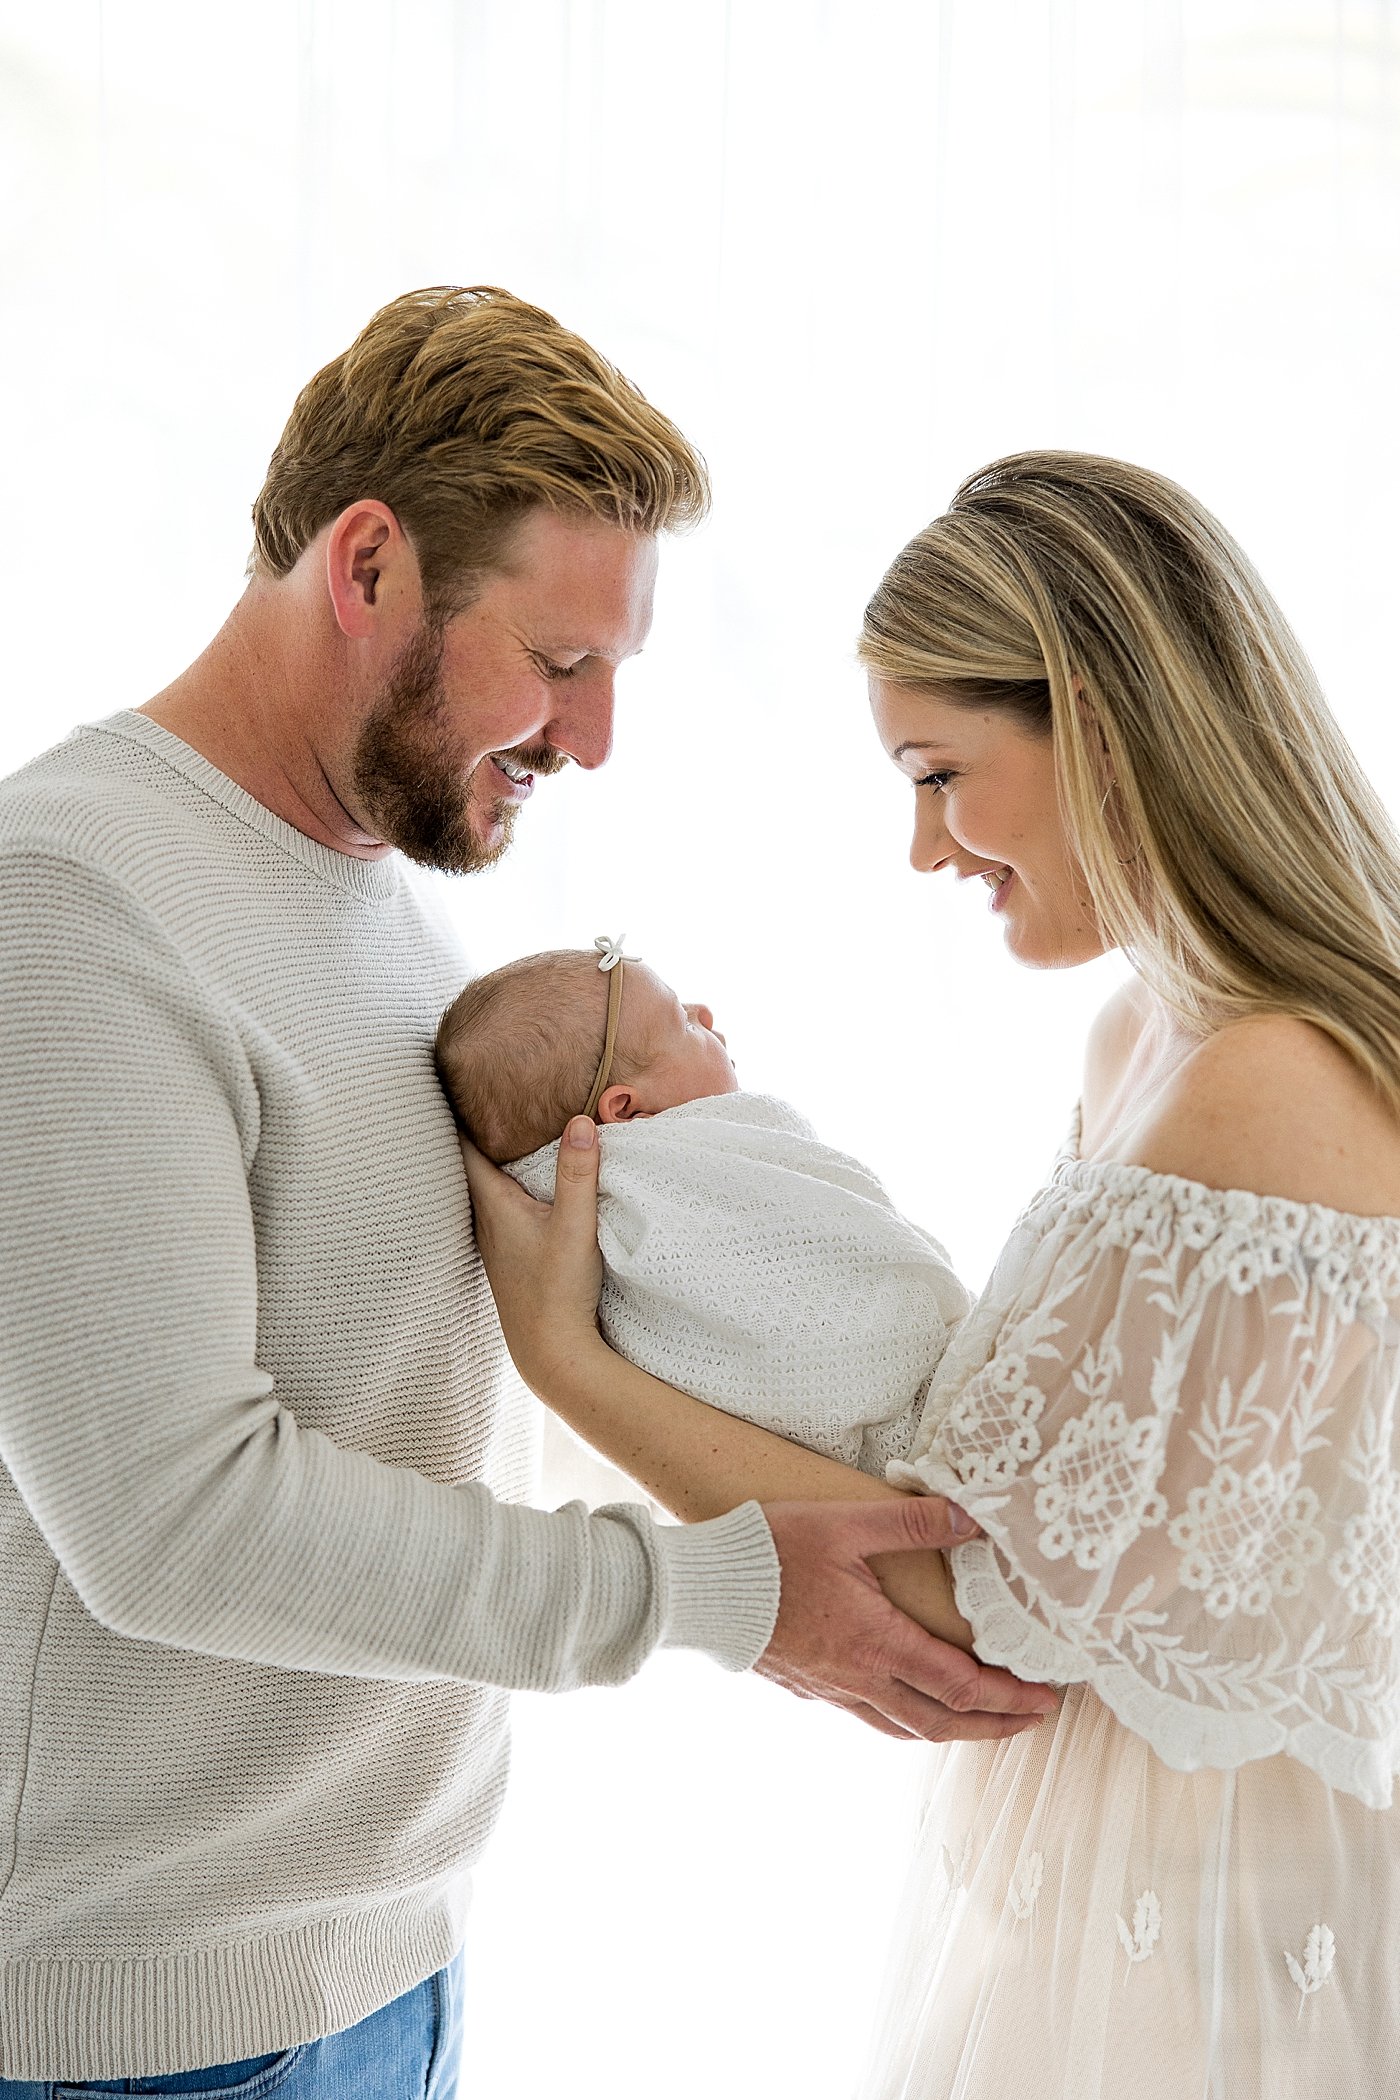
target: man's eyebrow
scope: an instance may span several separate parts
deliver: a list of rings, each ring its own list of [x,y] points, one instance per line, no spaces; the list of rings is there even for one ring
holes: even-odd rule
[[[633,660],[644,652],[644,646],[618,654],[599,648],[581,647],[577,640],[562,641],[543,639],[533,644],[543,653],[549,655],[574,655],[583,658],[592,658],[606,662],[617,669],[622,662]]]

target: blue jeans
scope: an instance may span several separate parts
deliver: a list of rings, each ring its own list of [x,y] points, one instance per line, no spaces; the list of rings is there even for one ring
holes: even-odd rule
[[[425,1982],[343,2032],[281,2052],[186,2072],[85,2082],[0,2080],[0,2100],[86,2100],[95,2095],[216,2097],[220,2100],[456,2100],[462,2031],[462,1955]]]

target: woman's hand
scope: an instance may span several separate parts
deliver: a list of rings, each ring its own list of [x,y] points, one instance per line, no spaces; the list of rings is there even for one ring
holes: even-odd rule
[[[547,1394],[562,1368],[575,1364],[582,1352],[599,1340],[595,1314],[603,1274],[596,1229],[595,1168],[597,1132],[592,1120],[579,1115],[566,1128],[559,1152],[554,1205],[537,1201],[464,1138],[460,1141],[474,1212],[476,1240],[497,1305],[505,1340],[522,1379],[541,1395]]]

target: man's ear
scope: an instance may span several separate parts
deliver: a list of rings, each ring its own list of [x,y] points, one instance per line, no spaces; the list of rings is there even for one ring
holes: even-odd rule
[[[416,555],[390,507],[376,500],[367,499],[346,507],[329,528],[325,551],[327,586],[338,627],[350,639],[370,639],[379,631],[388,608],[407,591],[422,599]]]
[[[655,1112],[642,1106],[635,1088],[621,1084],[615,1084],[605,1089],[597,1105],[597,1119],[602,1125],[613,1124],[650,1116]]]

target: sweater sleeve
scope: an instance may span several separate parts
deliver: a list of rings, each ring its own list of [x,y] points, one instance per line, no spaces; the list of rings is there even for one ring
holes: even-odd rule
[[[247,1177],[260,1140],[257,1080],[234,1019],[151,916],[105,873],[56,856],[14,853],[0,861],[0,1338],[0,1453],[63,1575],[99,1622],[129,1638],[294,1669],[390,1679],[442,1678],[542,1690],[624,1680],[657,1644],[699,1647],[734,1669],[749,1666],[766,1647],[777,1610],[777,1555],[755,1504],[686,1530],[655,1525],[642,1509],[538,1511],[499,1504],[480,1484],[446,1485],[340,1445],[297,1422],[258,1363],[258,1253]]]
[[[931,1490],[957,1496],[985,1532],[953,1555],[957,1596],[982,1657],[1030,1677],[1087,1684],[1174,1769],[1229,1768],[1284,1752],[1372,1806],[1386,1806],[1400,1757],[1400,1427],[1394,1306],[1400,1291],[1400,1226],[1115,1166],[1077,1170],[1076,1191],[1056,1217],[1030,1212],[1003,1260],[1015,1283],[1003,1291],[997,1277],[935,1387],[911,1467],[902,1470]]]

